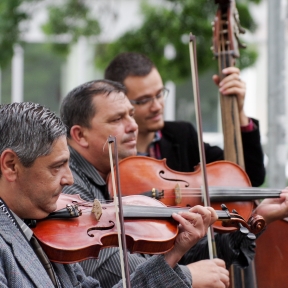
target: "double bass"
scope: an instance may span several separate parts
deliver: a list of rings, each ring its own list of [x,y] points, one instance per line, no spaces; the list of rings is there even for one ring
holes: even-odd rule
[[[240,25],[239,16],[236,7],[235,0],[214,0],[218,7],[213,27],[213,50],[214,56],[218,61],[220,79],[226,76],[222,74],[222,69],[236,65],[235,64],[235,59],[240,57],[239,47],[244,48],[244,46],[239,39],[240,33],[244,33],[245,31]],[[224,142],[224,159],[236,163],[245,169],[243,150],[242,144],[238,106],[236,94],[227,96],[220,94],[220,102],[222,121],[222,126]],[[256,288],[256,278],[254,264],[254,260],[245,270],[233,265],[230,267],[230,284],[231,288],[245,287],[246,288]]]

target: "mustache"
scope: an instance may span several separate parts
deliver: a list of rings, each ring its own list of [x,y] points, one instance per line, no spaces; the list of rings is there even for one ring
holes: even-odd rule
[[[128,134],[126,138],[126,136],[122,139],[122,143],[128,142],[132,141],[137,140],[137,134],[133,132],[132,132]]]
[[[151,113],[145,118],[148,119],[152,118],[156,116],[163,115],[163,111],[159,112],[160,111],[153,113]]]
[[[121,143],[124,143],[132,141],[137,140],[137,133],[133,132],[131,132],[126,135],[128,136],[126,136],[122,139]],[[106,145],[107,147],[108,141],[108,136],[107,139],[104,144],[103,147],[103,152],[104,152]],[[117,134],[114,136],[117,141],[117,136],[120,134]]]

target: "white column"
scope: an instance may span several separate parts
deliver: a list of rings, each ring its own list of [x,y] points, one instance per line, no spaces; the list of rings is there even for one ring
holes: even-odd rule
[[[165,87],[169,90],[169,94],[165,102],[164,119],[167,121],[174,121],[175,119],[176,93],[176,86],[173,81],[168,81],[165,83]]]
[[[12,103],[15,102],[23,102],[23,66],[24,62],[23,55],[23,48],[18,44],[17,43],[14,47],[14,55],[12,59]]]
[[[84,37],[80,37],[77,43],[77,85],[78,85],[82,84],[87,81],[87,58],[88,50],[87,39]]]

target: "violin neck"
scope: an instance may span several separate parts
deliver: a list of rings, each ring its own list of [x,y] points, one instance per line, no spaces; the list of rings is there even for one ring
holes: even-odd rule
[[[281,193],[281,190],[276,188],[275,189],[271,188],[253,188],[249,187],[249,188],[226,187],[211,187],[210,185],[210,196],[211,202],[227,202],[242,201],[257,200],[267,198],[279,198]]]
[[[156,207],[132,205],[124,205],[123,208],[123,214],[125,219],[133,218],[142,219],[169,219],[169,218],[173,219],[172,216],[173,213],[186,212],[188,212],[189,208],[167,207]],[[218,219],[221,220],[230,220],[231,218],[229,211],[216,210],[216,214],[218,215]]]

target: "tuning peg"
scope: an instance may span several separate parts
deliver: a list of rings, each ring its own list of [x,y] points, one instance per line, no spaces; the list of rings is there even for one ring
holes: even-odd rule
[[[227,206],[225,204],[221,204],[221,209],[224,211],[228,210]]]
[[[246,234],[248,236],[250,234],[248,229],[245,227],[240,223],[238,223],[238,224],[240,228],[241,229],[239,229],[242,234]],[[250,239],[249,236],[248,238]]]
[[[256,238],[255,234],[251,233],[248,233],[247,236],[248,239],[251,240],[255,240]]]
[[[254,241],[249,245],[253,248],[257,247],[256,246],[256,243]]]

